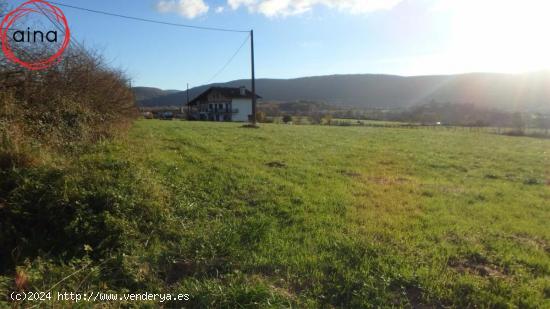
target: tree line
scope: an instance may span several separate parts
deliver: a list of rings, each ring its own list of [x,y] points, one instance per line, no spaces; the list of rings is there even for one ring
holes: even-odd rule
[[[541,113],[513,112],[486,108],[473,104],[454,103],[433,101],[408,108],[394,109],[365,108],[334,106],[325,102],[307,101],[297,101],[295,102],[267,102],[260,105],[258,119],[266,121],[275,117],[284,118],[291,122],[291,116],[298,117],[309,117],[311,124],[326,123],[333,119],[375,120],[384,121],[393,121],[431,125],[435,124],[453,126],[478,127],[493,127],[514,128],[519,132],[529,128],[536,128],[548,132],[550,128],[550,115]]]

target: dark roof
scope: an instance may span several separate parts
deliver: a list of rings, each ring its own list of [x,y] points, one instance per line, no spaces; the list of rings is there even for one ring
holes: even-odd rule
[[[189,105],[193,105],[200,101],[207,98],[207,97],[211,92],[215,91],[228,98],[235,99],[241,98],[248,99],[252,99],[253,95],[247,88],[244,95],[241,95],[240,88],[226,87],[211,87],[195,98],[189,102]],[[263,97],[256,95],[257,100]]]

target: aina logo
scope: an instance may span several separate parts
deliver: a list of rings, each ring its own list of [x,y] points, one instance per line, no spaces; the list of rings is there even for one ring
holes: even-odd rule
[[[24,3],[12,11],[5,15],[0,26],[0,39],[3,53],[7,59],[24,67],[30,70],[40,70],[48,68],[59,61],[62,55],[68,46],[70,41],[70,30],[64,13],[57,7],[43,0],[32,0]],[[31,25],[39,19],[44,19],[45,17],[51,28],[44,31],[38,30],[31,30],[31,27],[21,27],[22,22]],[[33,54],[33,57],[29,57],[29,52],[25,50],[32,43],[33,52],[43,50],[45,54],[39,55]],[[59,34],[63,36],[62,41],[58,38]],[[51,44],[51,46],[45,46],[47,44]]]

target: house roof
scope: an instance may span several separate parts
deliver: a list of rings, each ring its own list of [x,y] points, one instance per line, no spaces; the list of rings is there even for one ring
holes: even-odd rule
[[[195,105],[200,101],[205,100],[210,93],[215,91],[227,98],[233,99],[237,99],[241,98],[246,99],[252,99],[253,95],[252,92],[247,89],[246,88],[244,96],[240,93],[240,88],[225,87],[211,87],[188,103],[191,105]],[[263,97],[256,95],[257,100]]]

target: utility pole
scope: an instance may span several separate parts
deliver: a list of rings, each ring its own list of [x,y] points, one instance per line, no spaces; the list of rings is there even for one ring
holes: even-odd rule
[[[256,113],[256,98],[255,77],[255,71],[254,50],[254,34],[253,30],[250,30],[251,46],[251,76],[252,98],[252,124],[255,125],[257,120]]]
[[[191,110],[189,104],[189,83],[187,83],[187,89],[186,94],[187,98],[186,103],[187,101],[187,117],[189,120],[190,116],[190,112]]]

